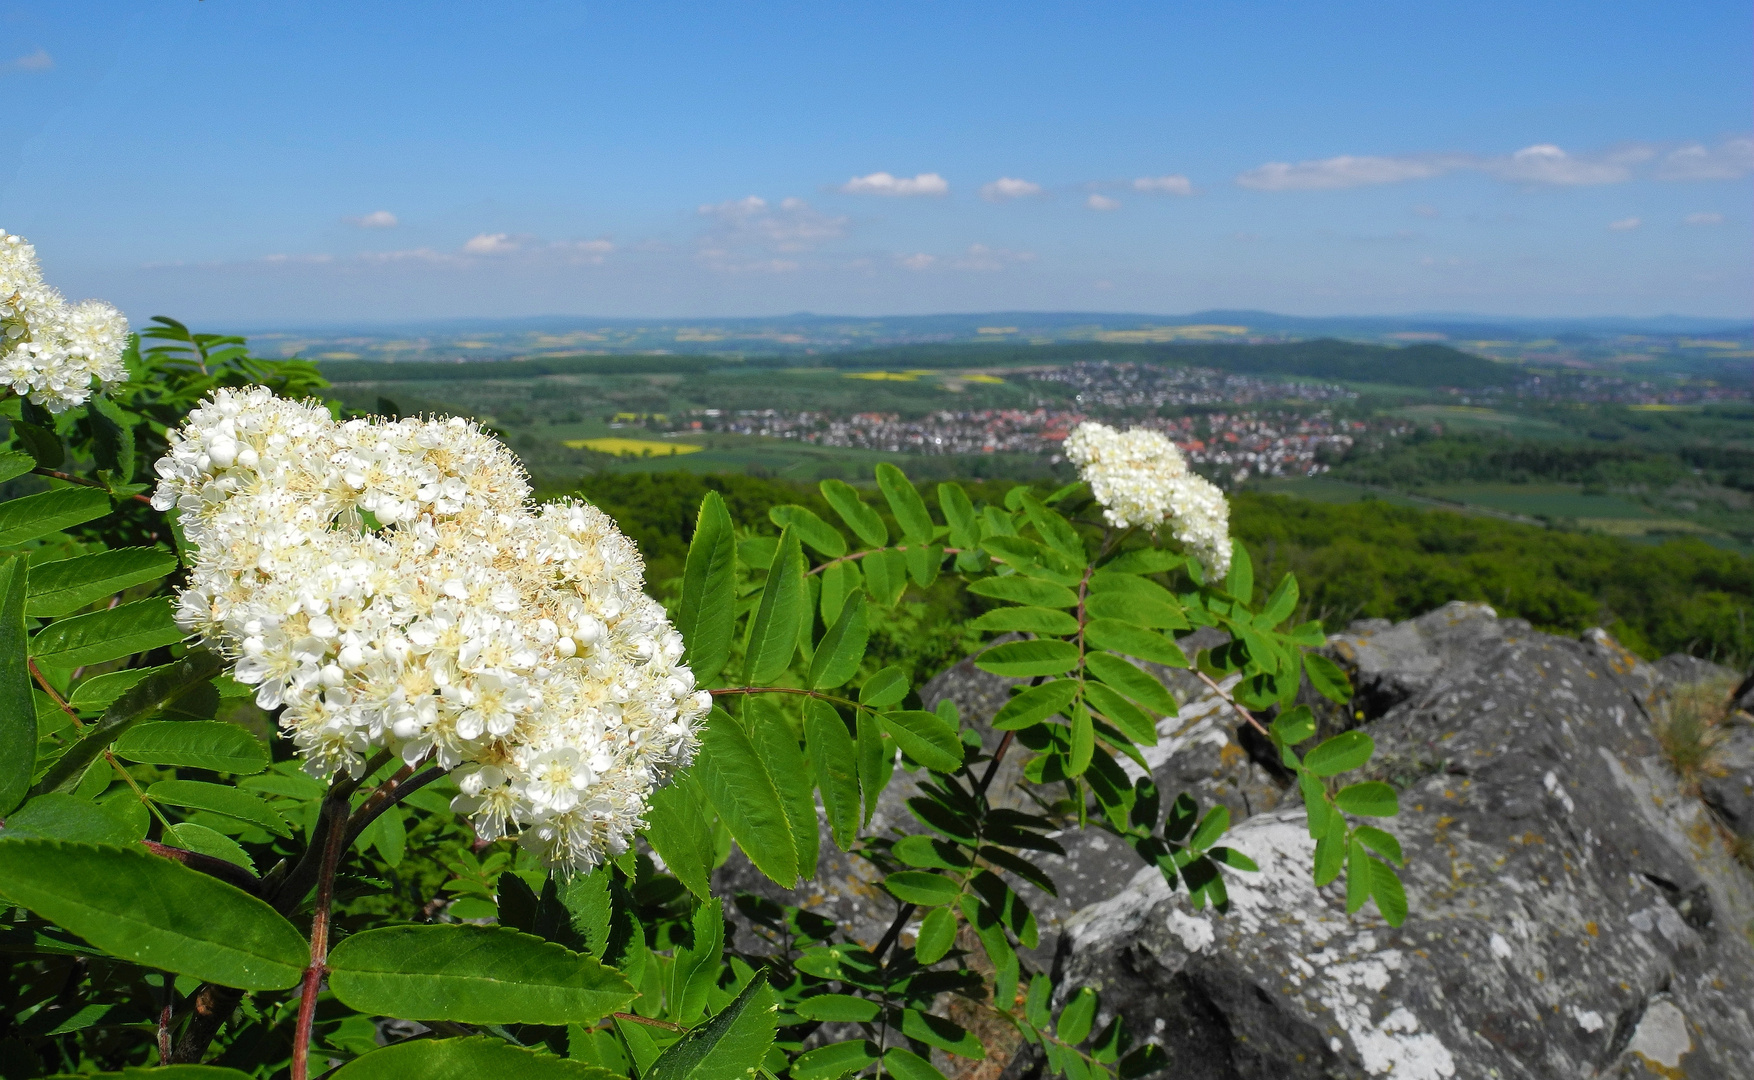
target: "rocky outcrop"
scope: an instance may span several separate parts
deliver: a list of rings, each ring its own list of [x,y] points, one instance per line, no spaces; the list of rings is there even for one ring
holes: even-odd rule
[[[1409,855],[1404,875],[1412,913],[1403,926],[1391,929],[1369,910],[1349,918],[1338,886],[1315,890],[1308,873],[1313,848],[1300,811],[1280,807],[1236,825],[1231,842],[1261,864],[1262,874],[1232,876],[1230,913],[1195,912],[1154,873],[1140,873],[1117,895],[1077,912],[1063,932],[1056,972],[1062,989],[1094,984],[1137,1032],[1154,1033],[1176,1062],[1172,1075],[1191,1078],[1447,1077],[1748,1077],[1754,1070],[1754,877],[1736,861],[1728,835],[1703,801],[1685,793],[1652,734],[1681,678],[1721,678],[1724,669],[1642,663],[1598,630],[1578,642],[1539,634],[1480,605],[1452,605],[1398,626],[1366,622],[1331,640],[1331,652],[1355,669],[1361,721],[1379,744],[1373,775],[1401,788],[1402,815],[1391,824]]]

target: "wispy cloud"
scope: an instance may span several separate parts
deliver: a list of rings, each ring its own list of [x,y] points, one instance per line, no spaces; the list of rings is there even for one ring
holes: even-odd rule
[[[1398,182],[1434,177],[1446,170],[1436,159],[1420,156],[1394,157],[1345,155],[1297,163],[1271,162],[1240,174],[1235,180],[1240,186],[1263,191],[1331,190]]]
[[[464,254],[477,255],[506,255],[517,251],[523,246],[520,242],[511,238],[507,233],[487,233],[483,232],[466,241],[462,248]]]
[[[1608,223],[1607,229],[1614,231],[1631,231],[1639,229],[1643,223],[1641,217],[1631,216]]]
[[[1044,191],[1039,184],[1018,178],[1002,177],[981,187],[980,194],[983,199],[993,202],[1000,202],[1018,198],[1038,196]]]
[[[1086,205],[1089,209],[1099,211],[1111,211],[1119,209],[1122,205],[1120,201],[1102,195],[1098,193],[1092,193],[1086,201]]]
[[[1016,265],[1033,261],[1036,256],[1031,252],[1023,252],[1000,248],[993,248],[983,244],[976,243],[970,245],[964,254],[948,262],[949,267],[961,270],[986,271],[1003,270]]]
[[[897,264],[908,270],[921,271],[929,269],[935,265],[938,261],[936,256],[926,253],[914,253],[896,257]]]
[[[821,243],[844,235],[848,221],[847,217],[825,215],[800,198],[788,197],[775,206],[759,196],[750,195],[744,198],[699,206],[697,213],[712,221],[711,242],[716,246],[764,245],[778,252],[798,252],[812,249]]]
[[[1754,171],[1754,139],[1736,136],[1712,147],[1696,143],[1665,151],[1661,146],[1647,143],[1626,143],[1600,152],[1575,154],[1551,143],[1534,144],[1506,155],[1488,156],[1458,153],[1433,153],[1384,156],[1342,156],[1294,163],[1270,162],[1235,177],[1241,187],[1264,191],[1333,190],[1428,179],[1456,171],[1473,171],[1513,184],[1555,187],[1589,186],[1627,182],[1642,174],[1639,167],[1658,160],[1653,176],[1660,180],[1706,180],[1738,178]]]
[[[344,218],[344,222],[359,228],[372,229],[392,228],[400,224],[396,215],[386,210],[377,210],[360,216]]]
[[[1684,223],[1691,226],[1716,226],[1724,224],[1726,219],[1723,214],[1714,212],[1698,212],[1685,215]]]
[[[1658,168],[1656,176],[1660,179],[1677,181],[1735,179],[1754,171],[1754,138],[1738,137],[1725,140],[1716,147],[1708,147],[1696,143],[1681,147],[1666,155]]]
[[[895,176],[886,172],[875,172],[865,176],[852,178],[839,189],[844,193],[877,195],[898,197],[919,196],[940,196],[948,193],[949,185],[941,175],[934,173],[921,173],[911,178]]]
[[[1519,183],[1559,186],[1585,186],[1623,182],[1632,178],[1631,166],[1650,159],[1656,153],[1647,147],[1630,146],[1599,156],[1575,156],[1552,144],[1538,144],[1521,149],[1506,157],[1460,162],[1459,167],[1473,167],[1502,180]]]
[[[0,73],[32,73],[50,70],[54,67],[54,60],[47,51],[39,47],[34,51],[0,65]]]
[[[1135,179],[1132,183],[1134,190],[1144,193],[1189,196],[1194,193],[1193,185],[1187,176],[1176,174],[1153,177],[1143,177]]]

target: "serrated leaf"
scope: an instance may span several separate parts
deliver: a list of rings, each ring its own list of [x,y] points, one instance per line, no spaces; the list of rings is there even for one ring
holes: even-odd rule
[[[843,685],[855,675],[866,652],[869,636],[866,619],[865,596],[855,591],[841,605],[839,616],[817,645],[810,667],[807,684],[811,689],[831,689]]]
[[[886,607],[894,607],[907,588],[907,562],[905,553],[891,549],[871,553],[862,560],[868,593],[876,602]]]
[[[955,772],[962,765],[964,747],[954,726],[935,713],[915,710],[879,713],[884,729],[908,757],[932,770],[943,773]]]
[[[1303,665],[1313,687],[1324,696],[1340,704],[1346,704],[1351,698],[1352,688],[1349,680],[1342,669],[1329,658],[1318,653],[1304,653]]]
[[[1094,730],[1090,713],[1082,704],[1075,704],[1071,710],[1070,747],[1066,757],[1065,771],[1068,776],[1081,776],[1089,768],[1094,750]]]
[[[494,1036],[470,1036],[450,1039],[412,1039],[369,1052],[331,1074],[331,1080],[480,1080],[485,1077],[499,1077],[514,1080],[625,1080],[623,1074],[514,1045]]]
[[[828,479],[820,482],[819,489],[826,500],[856,536],[870,548],[881,548],[887,545],[889,538],[887,529],[878,513],[864,502],[856,489],[838,479]]]
[[[1344,819],[1336,813],[1326,815],[1324,834],[1318,837],[1314,858],[1313,882],[1318,888],[1329,884],[1339,875],[1344,866],[1347,857],[1346,826]]]
[[[921,588],[929,588],[938,577],[943,559],[944,550],[941,546],[929,544],[910,544],[905,553],[908,573]]]
[[[135,466],[135,440],[133,426],[140,418],[124,411],[106,396],[98,395],[89,400],[87,409],[92,435],[92,447],[98,468],[109,471],[117,482],[126,483],[133,478]]]
[[[1090,680],[1084,684],[1085,700],[1095,711],[1114,723],[1118,729],[1134,742],[1147,746],[1157,745],[1157,734],[1155,722],[1144,712],[1106,684]]]
[[[1225,591],[1245,604],[1252,604],[1253,586],[1253,571],[1251,562],[1246,549],[1240,541],[1233,540],[1231,565],[1225,583]]]
[[[164,804],[212,812],[253,824],[282,837],[291,837],[291,831],[281,817],[260,797],[233,786],[186,780],[163,780],[153,784],[146,790],[149,797]]]
[[[691,946],[677,948],[668,976],[669,982],[666,992],[672,1014],[684,1025],[696,1023],[703,1014],[722,968],[725,925],[721,901],[715,898],[698,906],[691,919],[693,938]]]
[[[818,576],[820,583],[820,608],[824,626],[831,627],[839,620],[847,600],[854,596],[863,598],[862,577],[858,562],[847,560],[826,563]]]
[[[663,860],[668,869],[691,893],[704,902],[711,898],[710,879],[715,859],[711,830],[705,810],[705,798],[691,770],[678,775],[668,784],[655,790],[650,797],[644,834],[648,842]]]
[[[805,705],[804,721],[805,735],[824,809],[834,841],[843,850],[850,850],[860,822],[860,790],[857,746],[840,715],[829,702],[810,698]]]
[[[56,432],[53,418],[44,410],[37,408],[33,417],[33,408],[24,408],[22,418],[11,424],[13,433],[37,466],[47,469],[58,469],[65,463],[66,447],[60,435]]]
[[[803,1054],[791,1065],[791,1076],[796,1080],[837,1080],[864,1069],[878,1060],[878,1046],[868,1040],[856,1039],[824,1045]]]
[[[1380,817],[1394,817],[1399,813],[1398,798],[1395,789],[1388,784],[1376,781],[1367,781],[1346,786],[1335,793],[1334,802],[1341,811],[1359,816]]]
[[[772,506],[767,513],[771,522],[780,528],[792,527],[797,533],[801,542],[827,558],[838,558],[847,554],[848,548],[844,537],[832,526],[806,507],[794,504]]]
[[[968,591],[977,595],[1024,605],[1052,608],[1075,608],[1078,604],[1078,596],[1071,589],[1045,581],[1014,575],[1015,576],[980,578],[967,586]]]
[[[715,707],[702,728],[700,753],[695,768],[706,794],[733,837],[758,869],[784,888],[793,888],[798,878],[797,847],[778,784],[770,776],[748,733],[729,715]]]
[[[975,661],[975,666],[981,670],[1001,676],[1020,677],[1059,675],[1078,667],[1080,651],[1076,645],[1061,640],[1041,639],[1009,642],[994,647],[981,654]]]
[[[171,552],[148,548],[121,548],[59,561],[39,563],[31,568],[26,613],[36,617],[62,616],[127,588],[161,578],[176,569],[177,559]]]
[[[1259,866],[1247,855],[1232,848],[1224,846],[1217,846],[1209,849],[1207,854],[1214,862],[1237,870],[1249,872],[1259,872]]]
[[[707,492],[701,503],[684,571],[682,600],[676,625],[686,645],[685,660],[698,680],[703,683],[717,675],[730,655],[736,611],[736,563],[733,527],[722,497],[716,492]]]
[[[17,451],[0,451],[0,483],[30,472],[38,465],[37,461],[28,454]]]
[[[1400,843],[1396,837],[1386,831],[1370,826],[1358,826],[1354,831],[1354,836],[1369,848],[1398,865],[1404,864],[1405,860]]]
[[[147,599],[54,622],[30,640],[30,654],[40,664],[68,668],[101,663],[181,641],[187,634],[175,622],[169,597],[153,597]]]
[[[894,746],[884,738],[881,725],[866,711],[860,710],[856,717],[856,740],[858,751],[860,784],[863,800],[862,824],[868,825],[876,811],[882,791],[886,787],[894,766]]]
[[[1187,842],[1187,846],[1194,851],[1203,851],[1215,845],[1219,839],[1229,829],[1230,817],[1228,808],[1222,805],[1216,805],[1208,812]]]
[[[908,694],[910,685],[906,671],[898,666],[886,666],[871,676],[860,689],[859,696],[860,703],[872,708],[881,709],[901,702]]]
[[[937,906],[951,903],[958,896],[958,887],[955,882],[942,875],[925,871],[908,870],[894,872],[885,878],[884,885],[889,892],[904,902],[924,906]]]
[[[888,462],[881,462],[875,468],[878,485],[906,538],[913,544],[926,544],[931,541],[934,528],[925,503],[901,469]]]
[[[144,837],[144,831],[133,827],[109,806],[61,792],[51,792],[31,798],[6,818],[4,830],[0,830],[0,840],[44,839],[103,844],[130,844]]]
[[[247,775],[263,771],[268,765],[268,752],[250,732],[236,725],[215,721],[157,721],[132,726],[115,741],[113,748],[117,756],[140,763],[206,769],[223,773]]]
[[[1160,548],[1142,548],[1119,555],[1103,564],[1100,569],[1104,571],[1135,574],[1148,574],[1165,572],[1178,568],[1186,562],[1186,557]]]
[[[23,543],[109,514],[112,510],[110,496],[102,490],[86,487],[69,487],[26,496],[0,503],[0,548],[15,547]]]
[[[829,993],[801,998],[792,1011],[807,1019],[824,1022],[868,1022],[875,1019],[880,1011],[879,1002],[847,994]]]
[[[1096,618],[1085,625],[1085,639],[1088,645],[1172,667],[1183,668],[1188,667],[1188,661],[1180,647],[1162,634],[1112,618]]]
[[[1354,729],[1329,738],[1308,752],[1304,757],[1304,768],[1317,777],[1327,777],[1359,768],[1368,762],[1374,751],[1374,741],[1368,734]]]
[[[1313,737],[1317,729],[1313,713],[1308,706],[1296,706],[1281,713],[1274,720],[1271,726],[1272,733],[1288,747],[1295,746]]]
[[[1105,653],[1090,653],[1085,656],[1085,666],[1090,673],[1121,694],[1156,713],[1167,716],[1175,715],[1177,707],[1174,697],[1156,678],[1122,658]]]
[[[897,1080],[946,1080],[942,1073],[927,1061],[908,1050],[898,1047],[893,1047],[886,1051],[883,1057],[883,1066],[886,1072]]]
[[[1032,496],[1026,495],[1021,500],[1025,514],[1047,545],[1069,559],[1082,563],[1086,556],[1083,544],[1075,530],[1063,516],[1043,504]]]
[[[1366,857],[1369,870],[1369,892],[1386,922],[1395,927],[1403,925],[1408,913],[1408,904],[1402,883],[1393,868],[1379,860]]]
[[[800,622],[807,613],[801,552],[797,535],[789,527],[783,531],[763,589],[759,606],[751,620],[744,674],[745,681],[766,684],[778,678],[790,664],[797,647]]]
[[[1079,626],[1077,619],[1065,611],[1039,607],[1003,607],[987,611],[967,624],[970,628],[984,632],[997,633],[1020,632],[1066,636],[1077,634]]]
[[[820,841],[811,771],[806,762],[790,723],[776,702],[771,697],[757,697],[746,700],[746,728],[767,772],[779,793],[793,839],[799,876],[809,879],[815,877]]]
[[[915,943],[915,958],[922,966],[929,966],[944,958],[954,946],[957,928],[957,919],[954,909],[950,907],[939,907],[929,912],[922,921]]]
[[[956,483],[946,482],[938,484],[937,490],[940,507],[948,527],[951,546],[966,551],[977,547],[980,533],[978,522],[972,503],[962,487]]]
[[[974,1035],[962,1026],[946,1018],[909,1008],[902,1010],[902,1033],[908,1037],[968,1059],[981,1060],[985,1057],[984,1047]]]
[[[0,843],[0,879],[10,900],[67,929],[114,956],[195,978],[241,989],[280,990],[297,984],[310,957],[303,936],[265,902],[217,879],[134,847],[116,847],[43,840],[19,840]]]
[[[22,802],[30,788],[35,769],[38,736],[36,712],[26,654],[27,642],[25,616],[29,569],[24,555],[0,559],[0,817],[10,812]]]
[[[643,1080],[746,1080],[763,1061],[775,1035],[777,1004],[764,975],[757,973],[734,1000],[706,1023],[691,1030],[661,1055],[644,1074]]]
[[[1287,573],[1282,577],[1280,582],[1266,602],[1258,618],[1258,625],[1269,628],[1278,626],[1294,613],[1299,597],[1298,585],[1293,575]]]
[[[351,1008],[370,1014],[417,1020],[446,1020],[467,1023],[593,1024],[604,1015],[625,1007],[635,996],[634,988],[616,970],[602,966],[595,958],[507,927],[444,924],[391,926],[361,932],[344,939],[328,954],[329,987],[338,999]]]
[[[1051,681],[1023,691],[1005,703],[993,718],[992,725],[996,730],[1016,730],[1028,727],[1065,709],[1078,694],[1078,683],[1074,680],[1065,679]]]
[[[1346,906],[1348,914],[1353,914],[1360,910],[1370,898],[1372,879],[1371,864],[1375,861],[1370,858],[1361,842],[1354,838],[1347,843],[1346,872]]]
[[[1097,994],[1089,987],[1082,987],[1062,1010],[1056,1024],[1056,1036],[1067,1044],[1075,1046],[1083,1042],[1089,1035],[1093,1023],[1098,1002]]]
[[[171,824],[165,829],[164,842],[171,846],[225,860],[254,873],[257,869],[246,851],[233,838],[201,825],[188,822]]]

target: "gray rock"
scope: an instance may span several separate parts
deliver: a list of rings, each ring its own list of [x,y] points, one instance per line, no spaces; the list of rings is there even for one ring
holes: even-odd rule
[[[1377,711],[1368,728],[1380,747],[1374,774],[1399,786],[1404,813],[1390,824],[1407,851],[1408,921],[1390,929],[1371,908],[1348,918],[1340,885],[1315,890],[1308,875],[1313,848],[1300,810],[1282,807],[1240,822],[1230,841],[1262,865],[1260,875],[1232,875],[1230,913],[1195,912],[1152,871],[1138,873],[1126,890],[1078,912],[1065,927],[1055,971],[1059,992],[1093,984],[1133,1030],[1163,1043],[1176,1064],[1172,1075],[1197,1078],[1458,1077],[1749,1077],[1754,1069],[1754,876],[1737,863],[1705,803],[1684,794],[1651,734],[1651,717],[1670,689],[1660,669],[1637,659],[1598,630],[1575,642],[1540,634],[1481,605],[1451,605],[1405,624],[1356,626],[1332,645],[1355,666],[1360,693]]]

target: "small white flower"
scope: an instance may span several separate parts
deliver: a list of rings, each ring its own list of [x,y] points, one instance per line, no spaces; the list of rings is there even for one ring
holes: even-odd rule
[[[32,244],[0,228],[0,383],[56,414],[84,403],[91,397],[94,379],[100,386],[127,378],[121,358],[129,335],[126,319],[114,307],[99,301],[67,302],[59,292],[44,283]]]
[[[1077,426],[1065,441],[1065,455],[1077,466],[1110,523],[1120,528],[1145,527],[1155,531],[1167,523],[1176,539],[1202,563],[1211,578],[1221,578],[1229,572],[1231,545],[1228,529],[1228,504],[1218,487],[1188,470],[1176,445],[1161,433],[1137,427],[1123,433],[1100,423],[1087,422]]]

